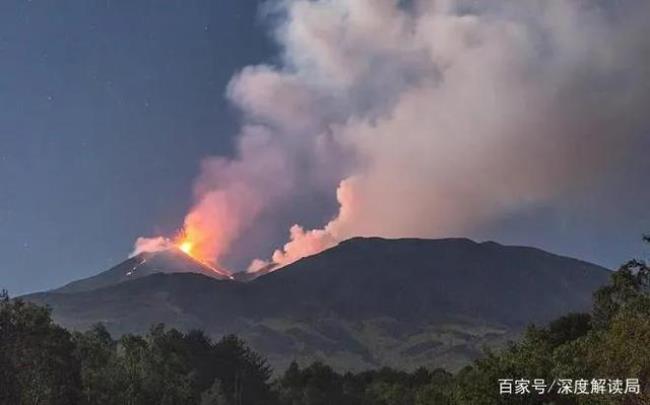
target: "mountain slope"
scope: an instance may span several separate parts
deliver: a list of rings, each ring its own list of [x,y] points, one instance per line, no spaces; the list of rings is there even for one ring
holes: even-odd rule
[[[456,369],[478,356],[483,345],[498,345],[515,336],[529,322],[541,323],[568,312],[588,310],[594,290],[608,281],[609,271],[598,266],[531,248],[503,246],[492,242],[478,243],[465,239],[422,240],[414,239],[388,240],[376,238],[354,238],[317,255],[309,257],[247,283],[218,280],[193,273],[152,275],[93,290],[74,292],[68,290],[30,295],[25,299],[52,306],[55,320],[68,327],[83,329],[102,321],[113,333],[142,332],[157,321],[181,328],[200,328],[215,336],[230,333],[240,334],[281,369],[294,358],[304,362],[322,358],[341,369],[360,369],[385,365],[412,368],[420,365],[439,366]]]
[[[401,317],[423,317],[442,316],[450,312],[510,323],[527,323],[531,320],[546,321],[564,313],[569,309],[585,310],[590,307],[592,291],[607,281],[610,272],[601,267],[581,261],[548,253],[535,248],[504,246],[493,242],[477,243],[467,239],[446,239],[432,240],[412,239],[390,240],[375,238],[356,238],[344,242],[334,248],[317,255],[303,259],[285,268],[254,281],[262,293],[272,311],[303,310],[308,313],[314,305],[348,316],[390,315]]]
[[[177,249],[169,249],[164,251],[149,253],[142,253],[130,258],[108,270],[97,275],[70,283],[52,292],[73,293],[98,289],[158,273],[196,273],[219,279],[229,279],[230,277],[227,271],[211,267],[196,260]]]

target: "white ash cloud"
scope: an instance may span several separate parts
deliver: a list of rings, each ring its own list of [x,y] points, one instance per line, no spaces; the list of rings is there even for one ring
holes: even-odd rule
[[[128,258],[134,257],[140,254],[145,253],[151,253],[158,252],[170,249],[173,245],[173,242],[169,239],[161,236],[149,238],[143,237],[138,237],[134,245],[134,249]]]
[[[395,0],[284,0],[267,8],[277,22],[275,37],[283,50],[280,64],[245,67],[233,79],[226,94],[243,112],[245,124],[239,138],[239,154],[233,159],[209,158],[197,182],[196,205],[186,220],[186,227],[195,225],[207,237],[206,248],[216,257],[223,256],[260,217],[292,203],[292,196],[307,190],[335,192],[340,208],[321,229],[290,228],[290,241],[269,259],[281,266],[355,236],[428,237],[463,235],[523,207],[548,204],[605,187],[609,171],[636,157],[643,142],[647,143],[650,118],[645,111],[649,101],[650,3],[644,1],[588,2],[575,0],[539,1],[456,1],[414,0],[408,7]],[[258,258],[251,267],[257,270],[266,264]]]
[[[276,71],[278,87],[290,79],[291,94],[301,94],[309,119],[302,117],[296,122],[318,123],[354,160],[339,187],[340,212],[324,228],[306,231],[299,227],[292,228],[289,242],[272,256],[275,263],[286,264],[353,236],[362,235],[435,237],[462,234],[520,207],[561,199],[581,189],[596,187],[608,169],[630,158],[650,127],[645,108],[648,104],[648,52],[650,48],[649,4],[637,1],[623,1],[610,4],[574,1],[475,2],[457,1],[417,1],[411,9],[401,8],[397,1],[360,0],[354,1],[285,1],[286,21],[278,28],[278,37],[285,46],[285,70]],[[255,100],[255,115],[279,117],[282,122],[293,120],[271,108],[263,109],[270,100]],[[253,74],[246,79],[253,88],[259,77]],[[318,133],[303,133],[306,138],[317,139]],[[320,99],[322,111],[311,113]],[[283,91],[272,94],[280,102]]]

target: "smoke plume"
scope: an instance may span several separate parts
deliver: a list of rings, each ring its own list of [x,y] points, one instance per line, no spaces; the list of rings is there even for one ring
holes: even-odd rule
[[[649,100],[650,4],[644,1],[588,2],[574,0],[505,2],[501,1],[287,0],[267,7],[266,13],[278,22],[273,34],[283,50],[280,64],[246,67],[233,78],[226,94],[243,113],[246,123],[238,139],[238,154],[234,159],[208,158],[196,183],[196,204],[185,219],[185,233],[194,234],[203,255],[218,259],[263,215],[292,203],[292,196],[305,190],[336,192],[339,209],[320,229],[290,228],[290,239],[269,261],[280,267],[354,236],[433,237],[465,234],[523,207],[556,201],[592,191],[615,179],[607,173],[637,156],[640,145],[647,144],[650,119],[645,110]],[[261,268],[264,262],[256,259],[251,268]]]

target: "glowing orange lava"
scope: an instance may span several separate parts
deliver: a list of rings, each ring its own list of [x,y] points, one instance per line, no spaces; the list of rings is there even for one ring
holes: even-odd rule
[[[178,245],[179,249],[185,253],[186,254],[191,256],[192,255],[192,251],[193,245],[190,241],[183,241]]]
[[[174,240],[174,244],[177,248],[197,262],[217,273],[228,278],[232,278],[228,271],[225,271],[218,266],[214,261],[206,259],[202,253],[201,248],[201,244],[194,240],[183,230]]]
[[[200,262],[206,264],[211,263],[208,255],[204,254],[200,240],[196,235],[191,235],[184,230],[181,230],[173,240],[173,245],[187,255]]]

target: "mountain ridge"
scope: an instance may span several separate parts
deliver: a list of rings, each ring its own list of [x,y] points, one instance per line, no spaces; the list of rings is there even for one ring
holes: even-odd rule
[[[593,291],[607,282],[610,272],[603,267],[528,247],[514,247],[491,242],[478,243],[465,238],[412,239],[353,238],[323,252],[303,259],[249,282],[214,279],[195,273],[155,274],[84,292],[47,292],[28,295],[25,299],[52,306],[55,321],[73,329],[86,329],[95,322],[102,322],[115,334],[143,332],[153,323],[160,322],[183,329],[202,329],[214,337],[230,333],[238,334],[267,356],[275,367],[282,370],[293,358],[301,362],[324,359],[341,369],[359,370],[387,365],[410,368],[420,365],[432,365],[457,369],[478,356],[483,345],[498,346],[513,338],[529,323],[543,323],[567,312],[589,310]]]

